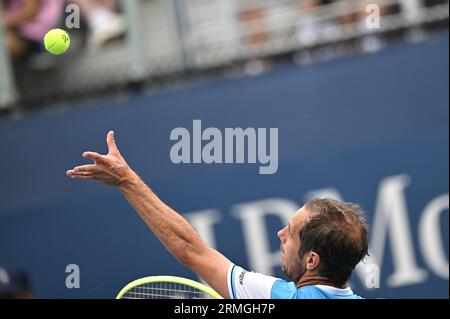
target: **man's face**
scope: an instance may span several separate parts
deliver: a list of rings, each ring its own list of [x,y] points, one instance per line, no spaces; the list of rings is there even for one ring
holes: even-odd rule
[[[281,242],[280,246],[281,252],[281,264],[283,272],[290,278],[295,281],[299,280],[306,270],[306,266],[304,262],[300,260],[298,254],[300,246],[299,239],[299,231],[303,226],[308,217],[308,213],[304,207],[301,207],[291,218],[287,226],[278,232],[278,236]]]

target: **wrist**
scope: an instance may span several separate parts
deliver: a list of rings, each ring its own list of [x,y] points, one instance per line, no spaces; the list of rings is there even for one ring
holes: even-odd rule
[[[129,167],[123,177],[116,185],[117,188],[122,191],[126,191],[126,190],[134,187],[140,180],[139,176],[130,168]]]

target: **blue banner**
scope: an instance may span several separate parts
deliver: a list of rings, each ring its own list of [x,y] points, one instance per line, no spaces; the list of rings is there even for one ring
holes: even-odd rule
[[[25,269],[30,276],[35,296],[43,298],[113,298],[126,283],[139,277],[166,274],[198,279],[191,271],[181,266],[162,246],[117,190],[96,183],[73,181],[65,176],[66,170],[87,161],[80,157],[85,150],[106,152],[106,133],[111,129],[115,130],[118,147],[135,171],[173,208],[186,216],[206,241],[243,268],[283,277],[279,263],[279,241],[275,232],[286,225],[288,217],[311,197],[328,195],[359,203],[366,211],[371,228],[370,241],[371,258],[356,269],[350,283],[357,293],[368,298],[448,298],[449,206],[448,32],[424,42],[392,45],[376,55],[359,55],[308,67],[284,66],[258,77],[224,80],[163,93],[130,95],[120,99],[29,115],[20,120],[3,123],[0,128],[0,165],[3,169],[0,185],[0,266]],[[276,128],[278,134],[277,171],[273,174],[259,174],[259,163],[174,163],[169,154],[176,142],[170,139],[171,132],[178,127],[193,133],[195,120],[200,120],[203,129],[216,128],[223,133],[228,128]],[[66,281],[71,264],[79,265],[81,288],[67,289]],[[377,264],[381,275],[372,288],[367,287],[373,264]]]

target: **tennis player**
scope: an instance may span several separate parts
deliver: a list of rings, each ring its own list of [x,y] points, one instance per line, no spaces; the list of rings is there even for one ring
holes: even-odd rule
[[[83,157],[93,160],[93,164],[79,166],[66,172],[68,176],[75,179],[96,180],[115,187],[121,192],[167,249],[181,263],[191,269],[201,277],[214,289],[225,298],[267,299],[272,298],[295,299],[356,299],[360,297],[353,292],[347,283],[356,265],[364,258],[368,251],[368,231],[363,214],[359,206],[330,199],[313,199],[293,214],[287,226],[278,232],[281,244],[281,263],[283,271],[292,281],[288,282],[278,278],[248,271],[234,264],[219,252],[209,247],[189,223],[179,214],[162,202],[128,165],[116,146],[114,132],[110,131],[107,135],[108,154],[104,155],[94,152],[83,152]]]

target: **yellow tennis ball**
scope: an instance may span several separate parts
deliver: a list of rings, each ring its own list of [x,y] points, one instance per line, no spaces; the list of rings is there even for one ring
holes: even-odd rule
[[[55,55],[59,55],[65,53],[69,47],[70,45],[70,38],[67,32],[61,29],[53,29],[49,31],[45,34],[44,40],[44,44],[47,51]]]

